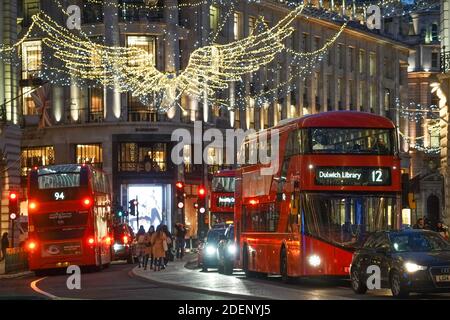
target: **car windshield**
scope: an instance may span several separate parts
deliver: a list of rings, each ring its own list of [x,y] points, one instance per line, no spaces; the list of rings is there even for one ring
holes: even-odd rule
[[[432,233],[426,233],[416,232],[418,233],[395,234],[391,234],[390,238],[393,248],[395,252],[419,252],[442,251],[446,251],[450,250],[450,244],[443,239],[440,235]]]
[[[210,243],[218,243],[220,239],[220,236],[225,234],[225,230],[227,229],[215,229],[209,231],[207,237],[207,242]]]
[[[234,192],[235,186],[235,178],[233,177],[214,177],[212,181],[212,191],[215,192]]]

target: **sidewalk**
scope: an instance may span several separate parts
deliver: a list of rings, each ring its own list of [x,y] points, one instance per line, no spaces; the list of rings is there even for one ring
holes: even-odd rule
[[[216,293],[227,295],[236,295],[237,297],[253,299],[258,298],[269,299],[294,300],[343,299],[343,297],[327,294],[313,290],[302,289],[301,287],[294,289],[279,285],[273,285],[262,281],[254,280],[248,280],[235,275],[231,276],[223,275],[216,272],[202,272],[198,269],[192,270],[185,267],[186,263],[192,265],[193,255],[189,255],[184,258],[184,261],[171,261],[165,270],[158,272],[151,270],[144,271],[142,268],[135,267],[132,271],[134,275],[151,281],[198,291]]]
[[[18,272],[20,273],[5,274],[5,260],[4,260],[0,262],[0,280],[5,279],[12,279],[21,277],[31,275],[34,273],[30,271]]]

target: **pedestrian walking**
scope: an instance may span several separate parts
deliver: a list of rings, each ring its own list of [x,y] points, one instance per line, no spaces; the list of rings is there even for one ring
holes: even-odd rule
[[[9,242],[8,233],[6,232],[4,233],[3,234],[1,240],[1,250],[2,256],[0,260],[0,261],[4,261],[2,260],[6,259],[6,252],[8,247],[9,249]]]
[[[141,268],[141,266],[144,266],[144,261],[146,249],[146,243],[145,245],[146,238],[146,234],[145,230],[143,226],[140,226],[140,228],[136,236],[137,240],[137,251],[139,266],[137,267]]]
[[[177,259],[183,259],[185,251],[185,238],[187,231],[184,225],[180,223],[175,225],[176,231],[176,255]]]
[[[174,259],[172,251],[173,249],[173,245],[174,243],[172,235],[169,230],[167,226],[168,225],[162,225],[162,230],[166,236],[166,240],[168,249],[166,252],[166,255],[164,259],[164,268],[166,267],[169,261],[173,261]]]
[[[147,257],[147,263],[150,258],[150,269],[153,270],[154,264],[155,264],[151,241],[152,237],[155,232],[155,230],[154,226],[150,226],[148,233],[148,247],[147,245],[148,253],[149,257]]]
[[[166,250],[167,252],[168,248],[166,240],[167,238],[165,234],[162,229],[161,225],[157,227],[156,231],[152,236],[151,242],[152,246],[152,250],[155,261],[155,264],[154,271],[160,271],[162,266],[163,266],[163,261],[166,255]]]
[[[145,233],[144,238],[143,260],[143,264],[144,270],[147,270],[148,262],[149,259],[152,251],[151,246],[151,242],[150,229],[149,232]]]

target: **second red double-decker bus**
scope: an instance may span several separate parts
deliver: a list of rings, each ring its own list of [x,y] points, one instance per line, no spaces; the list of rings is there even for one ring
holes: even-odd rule
[[[235,189],[235,170],[222,170],[215,173],[212,180],[211,193],[211,201],[210,208],[212,225],[216,224],[223,223],[229,224],[233,222],[234,218],[234,211],[235,199],[234,195]]]
[[[111,248],[112,240],[111,236],[112,219],[110,209],[110,186],[106,175],[102,171],[87,165],[67,164],[35,168],[30,171],[28,185],[29,227],[29,239],[26,245],[29,255],[29,266],[30,270],[39,272],[46,269],[62,268],[70,265],[85,266],[92,266],[100,269],[111,262]]]
[[[236,173],[236,194],[235,227],[236,242],[240,249],[239,263],[248,276],[256,273],[281,274],[285,282],[293,277],[312,276],[348,276],[354,248],[364,241],[369,233],[381,230],[396,229],[401,226],[401,174],[396,126],[388,119],[377,115],[359,112],[342,111],[317,114],[296,119],[280,124],[276,127],[247,138],[240,151],[245,155],[252,151],[251,145],[273,147],[274,141],[260,142],[261,137],[279,133],[278,155],[279,169],[273,175],[263,175],[261,169],[270,165],[243,165]]]

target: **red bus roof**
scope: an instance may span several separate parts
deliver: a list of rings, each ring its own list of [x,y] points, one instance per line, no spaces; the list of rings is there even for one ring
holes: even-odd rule
[[[385,117],[371,113],[352,111],[333,111],[329,112],[324,112],[316,114],[280,122],[277,128],[288,126],[295,124],[300,128],[317,127],[328,127],[332,128],[341,127],[364,128],[385,128],[394,129],[395,125],[392,121]]]
[[[216,172],[213,176],[216,177],[235,177],[236,175],[236,171],[232,169],[224,169],[226,170],[221,170]]]

